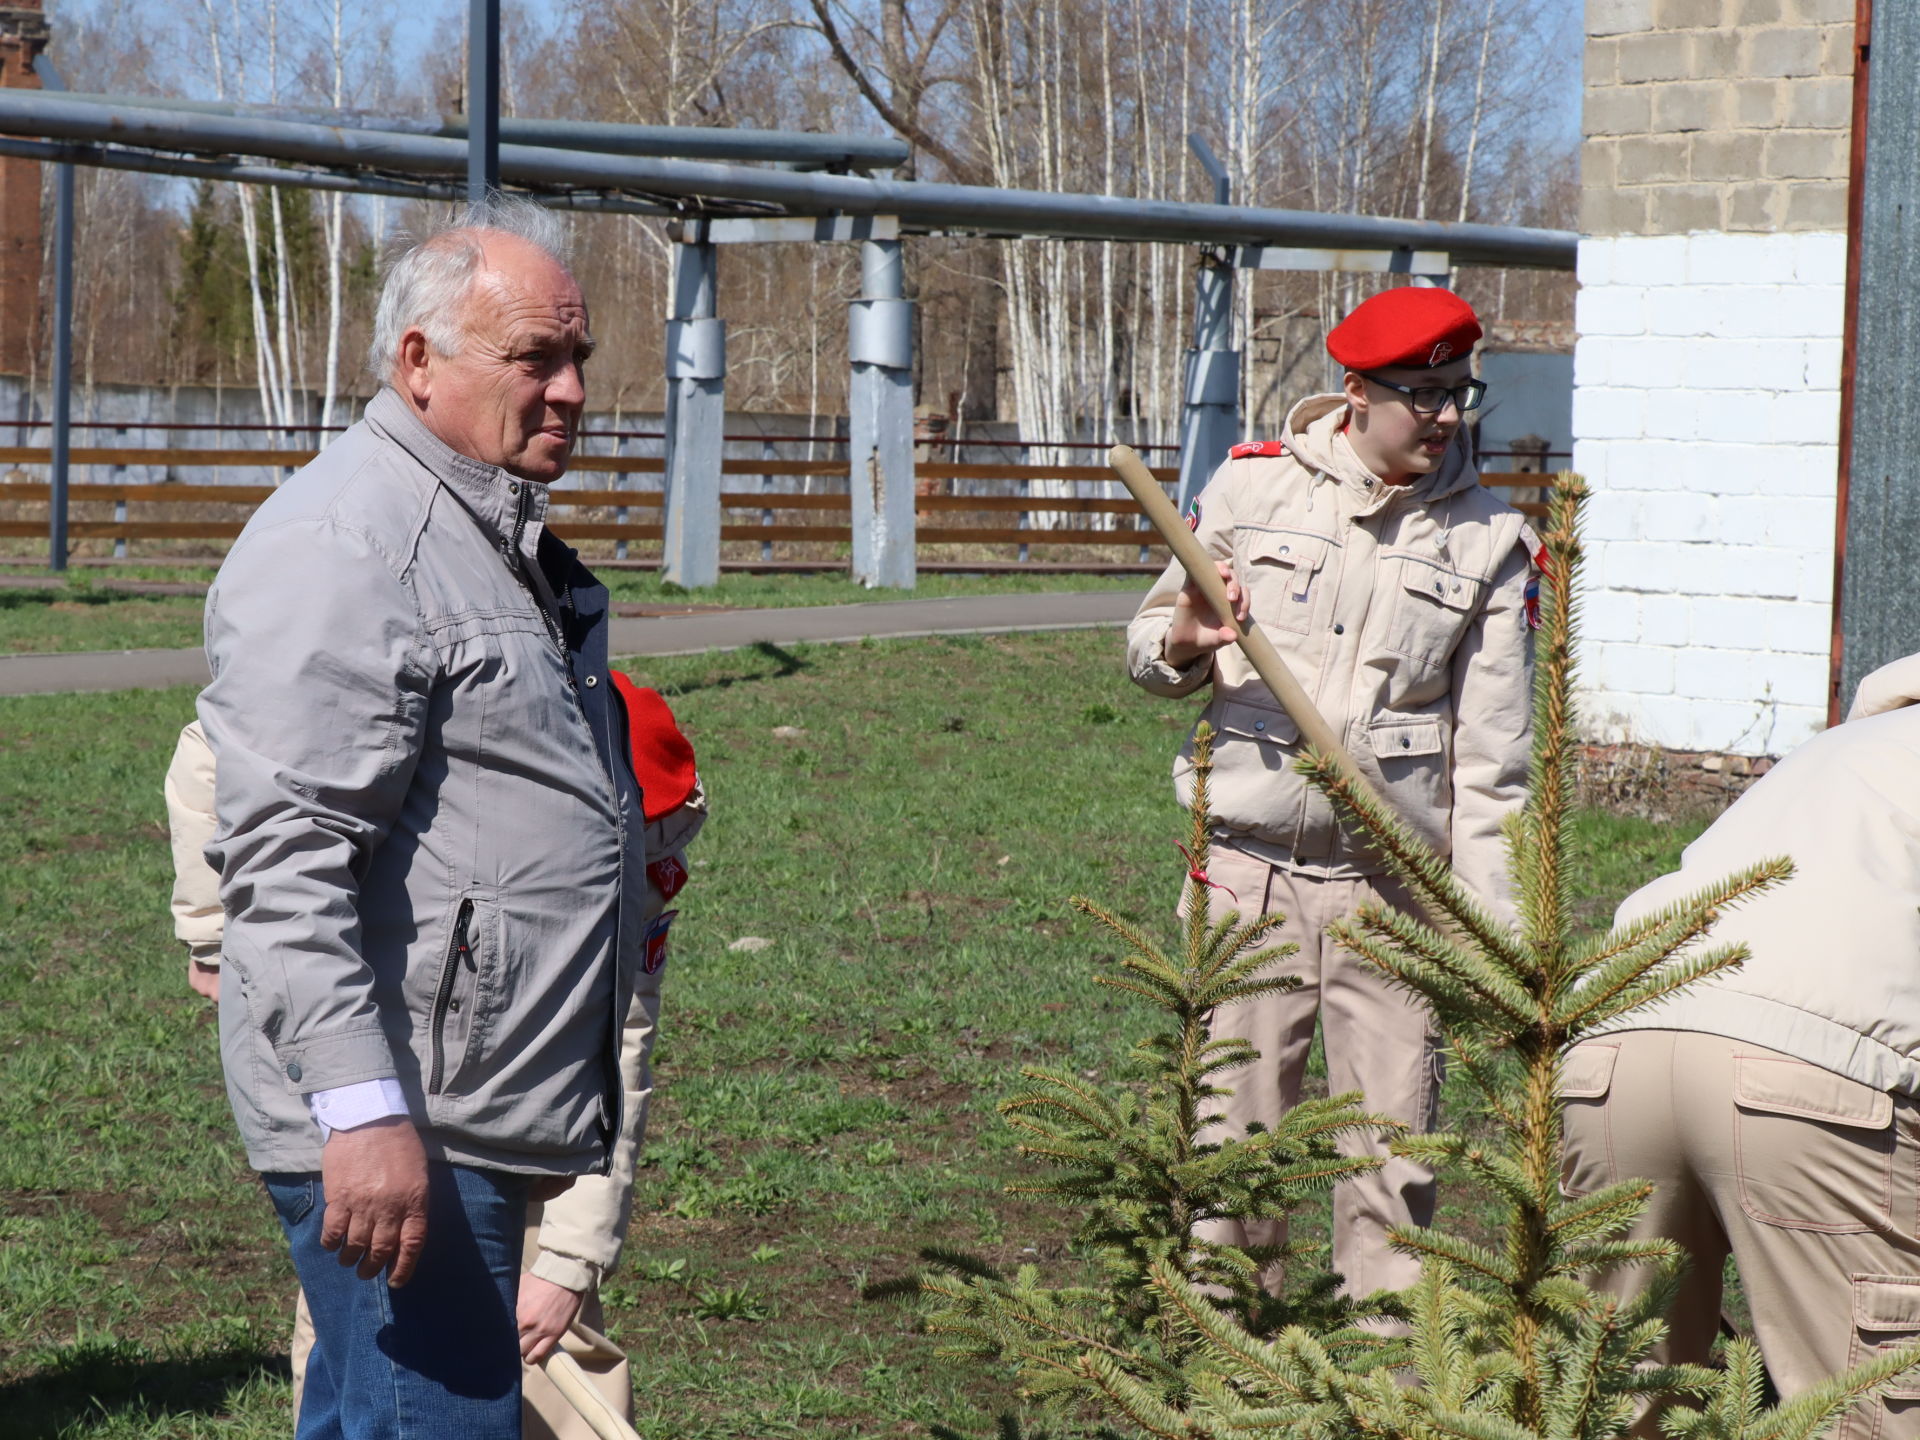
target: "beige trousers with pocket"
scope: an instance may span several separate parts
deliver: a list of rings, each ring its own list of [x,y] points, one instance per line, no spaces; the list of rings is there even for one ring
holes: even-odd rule
[[[1287,922],[1267,943],[1297,943],[1298,954],[1272,962],[1270,973],[1298,975],[1300,988],[1215,1011],[1210,1031],[1214,1038],[1244,1037],[1261,1054],[1244,1070],[1224,1072],[1214,1083],[1234,1089],[1202,1138],[1216,1141],[1224,1134],[1243,1134],[1249,1121],[1274,1129],[1299,1098],[1317,1015],[1322,1027],[1330,1093],[1361,1092],[1364,1109],[1405,1122],[1417,1132],[1431,1131],[1437,1112],[1440,1072],[1439,1050],[1427,1009],[1325,935],[1326,927],[1372,900],[1410,908],[1405,890],[1387,876],[1329,881],[1291,872],[1222,845],[1212,849],[1207,874],[1221,888],[1207,890],[1210,918],[1217,923],[1231,909],[1247,920],[1278,910]],[[1388,1137],[1357,1136],[1342,1143],[1346,1152],[1383,1156],[1383,1168],[1337,1186],[1333,1199],[1333,1260],[1351,1296],[1406,1288],[1418,1280],[1419,1262],[1388,1247],[1388,1226],[1432,1222],[1436,1184],[1431,1166],[1387,1154]],[[1264,1246],[1285,1243],[1284,1222],[1221,1220],[1204,1223],[1202,1237],[1221,1243]],[[1276,1291],[1281,1279],[1276,1269],[1266,1281]]]
[[[1920,1112],[1908,1096],[1885,1093],[1759,1045],[1691,1032],[1638,1029],[1590,1040],[1568,1051],[1561,1078],[1566,1142],[1562,1189],[1574,1196],[1637,1177],[1658,1187],[1632,1235],[1675,1239],[1693,1256],[1657,1359],[1703,1364],[1719,1330],[1724,1260],[1731,1253],[1750,1302],[1756,1338],[1776,1387],[1786,1399],[1873,1354],[1920,1338]],[[1920,1385],[1910,1381],[1852,1410],[1835,1433],[1839,1440],[1886,1440],[1920,1436]],[[1645,1269],[1622,1269],[1603,1280],[1614,1293],[1633,1294],[1645,1283]]]

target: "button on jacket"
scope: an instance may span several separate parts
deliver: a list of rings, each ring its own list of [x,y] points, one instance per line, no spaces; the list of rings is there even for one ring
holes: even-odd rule
[[[1524,800],[1530,742],[1532,650],[1525,595],[1537,542],[1517,511],[1480,486],[1460,438],[1434,474],[1404,486],[1387,486],[1361,462],[1340,430],[1347,413],[1344,397],[1324,394],[1296,404],[1284,427],[1286,454],[1230,458],[1199,496],[1196,534],[1210,554],[1232,562],[1254,616],[1365,774],[1420,837],[1452,862],[1463,882],[1499,911],[1510,913],[1501,820]],[[1164,658],[1164,644],[1185,575],[1176,561],[1157,581],[1129,628],[1129,663],[1134,680],[1156,695],[1179,696],[1214,682],[1204,717],[1216,732],[1211,793],[1220,840],[1285,868],[1338,879],[1379,873],[1383,867],[1336,821],[1332,806],[1291,769],[1300,751],[1298,730],[1234,645],[1177,669]],[[1191,738],[1173,766],[1180,801],[1191,801]]]
[[[224,929],[220,1033],[229,1093],[253,1167],[263,1171],[317,1171],[321,1141],[303,1096],[365,1080],[396,1076],[430,1158],[525,1174],[603,1172],[620,1125],[619,1039],[640,964],[645,885],[621,883],[643,865],[643,813],[608,686],[584,684],[606,673],[607,593],[544,526],[547,489],[451,451],[388,389],[357,424],[262,504],[235,545],[208,596],[205,639],[213,678],[198,707],[217,765],[218,834],[205,853],[221,874]]]

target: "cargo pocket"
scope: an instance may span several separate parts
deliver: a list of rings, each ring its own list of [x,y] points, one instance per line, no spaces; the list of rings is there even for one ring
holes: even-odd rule
[[[1247,582],[1258,624],[1296,633],[1311,632],[1316,598],[1320,588],[1315,578],[1325,565],[1331,543],[1327,538],[1298,532],[1246,531]]]
[[[1777,1227],[1835,1233],[1855,1233],[1887,1228],[1890,1219],[1895,1134],[1892,1096],[1817,1066],[1785,1058],[1743,1055],[1735,1057],[1735,1153],[1743,1212],[1755,1220]]]
[[[1848,1361],[1849,1368],[1884,1354],[1913,1345],[1920,1337],[1920,1277],[1855,1273],[1850,1276],[1853,1333]],[[1851,1408],[1836,1431],[1836,1440],[1877,1440],[1889,1415],[1910,1415],[1920,1400],[1920,1372],[1909,1371],[1887,1389]]]
[[[1556,1091],[1563,1105],[1563,1148],[1560,1192],[1569,1198],[1592,1193],[1617,1182],[1607,1101],[1619,1050],[1618,1044],[1587,1042],[1574,1047],[1563,1056]]]
[[[1423,557],[1402,554],[1382,557],[1392,593],[1384,645],[1389,651],[1435,668],[1446,665],[1472,617],[1479,611],[1487,586],[1483,579],[1451,570]]]

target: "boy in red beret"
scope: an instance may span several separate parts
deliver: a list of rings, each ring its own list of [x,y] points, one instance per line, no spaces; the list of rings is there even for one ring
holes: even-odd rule
[[[1480,486],[1463,427],[1486,387],[1471,375],[1471,349],[1483,332],[1470,306],[1443,288],[1399,288],[1368,299],[1327,336],[1327,351],[1344,369],[1341,391],[1297,402],[1275,440],[1236,446],[1191,507],[1188,519],[1218,564],[1240,616],[1257,619],[1365,774],[1400,814],[1498,914],[1511,915],[1501,820],[1523,802],[1529,756],[1533,558],[1539,545],[1517,511]],[[1321,1023],[1331,1091],[1361,1091],[1365,1107],[1427,1132],[1435,1122],[1441,1063],[1428,1012],[1325,936],[1326,927],[1371,900],[1411,910],[1407,893],[1294,771],[1299,733],[1176,561],[1158,580],[1128,629],[1132,678],[1153,693],[1176,698],[1212,684],[1203,716],[1215,733],[1211,794],[1216,829],[1207,891],[1212,919],[1283,912],[1288,923],[1275,939],[1300,948],[1273,968],[1301,977],[1300,988],[1217,1012],[1213,1035],[1246,1038],[1260,1058],[1218,1082],[1234,1091],[1218,1103],[1215,1135],[1274,1125],[1297,1100],[1317,1017]],[[1418,1263],[1386,1245],[1388,1226],[1432,1220],[1435,1178],[1427,1164],[1389,1155],[1385,1137],[1351,1142],[1384,1164],[1334,1192],[1334,1261],[1351,1295],[1406,1288],[1418,1278]],[[1204,1238],[1254,1248],[1284,1244],[1284,1227],[1272,1221],[1212,1221]],[[1173,766],[1181,803],[1191,801],[1191,738]]]

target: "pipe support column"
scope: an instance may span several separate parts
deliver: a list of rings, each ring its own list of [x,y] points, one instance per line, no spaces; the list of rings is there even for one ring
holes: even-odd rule
[[[914,303],[905,298],[901,245],[898,240],[862,241],[863,298],[851,303],[849,321],[849,447],[853,577],[865,586],[910,589],[916,584],[916,557],[912,366]]]
[[[1214,469],[1227,458],[1228,449],[1241,438],[1239,353],[1230,348],[1233,279],[1232,258],[1205,254],[1196,276],[1193,348],[1186,352],[1178,500],[1183,512],[1204,486]]]
[[[663,576],[689,590],[714,585],[719,576],[726,359],[724,322],[716,317],[717,253],[715,245],[700,239],[674,246],[672,313],[667,321]]]

